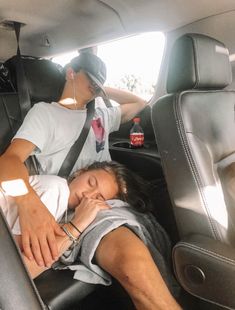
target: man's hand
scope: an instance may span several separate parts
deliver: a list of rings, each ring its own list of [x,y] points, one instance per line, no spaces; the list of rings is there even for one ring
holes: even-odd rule
[[[52,262],[58,259],[58,251],[56,243],[55,235],[64,236],[64,233],[56,222],[54,218],[47,209],[41,202],[36,200],[34,204],[22,205],[19,208],[19,217],[21,229],[22,239],[22,245],[25,256],[30,260],[35,259],[39,266],[51,266]]]
[[[18,207],[19,217],[22,236],[22,244],[23,250],[28,259],[35,259],[38,265],[50,265],[58,256],[58,252],[55,240],[55,235],[59,235],[64,236],[64,233],[46,208],[42,203],[37,195],[29,183],[29,177],[28,172],[24,163],[26,160],[36,147],[32,142],[22,139],[14,139],[4,154],[0,158],[0,183],[7,181],[18,180],[22,180],[28,189],[28,194],[17,195],[14,199]]]

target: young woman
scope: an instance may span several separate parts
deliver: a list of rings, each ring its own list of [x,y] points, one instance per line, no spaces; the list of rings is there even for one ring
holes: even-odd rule
[[[30,184],[55,219],[59,222],[64,212],[67,212],[67,208],[75,210],[73,220],[61,226],[65,233],[64,237],[57,238],[57,243],[60,249],[59,256],[68,248],[72,238],[70,234],[76,238],[80,235],[95,218],[97,214],[100,210],[106,210],[110,208],[109,204],[105,202],[115,198],[131,203],[133,207],[142,211],[151,205],[147,203],[148,199],[148,195],[144,190],[145,186],[141,179],[134,175],[124,166],[115,162],[96,162],[91,165],[74,173],[67,181],[61,177],[48,175],[40,175],[30,176]],[[22,251],[23,251],[17,206],[13,198],[2,190],[0,191],[0,205],[14,236]],[[39,271],[45,269],[35,268],[38,270],[35,274],[34,269],[30,267],[29,261],[26,261],[32,276],[35,277]],[[41,261],[40,266],[45,264]],[[47,268],[51,265],[47,263]]]
[[[87,256],[91,257],[86,266],[97,264],[94,271],[99,274],[98,268],[117,279],[126,290],[135,304],[136,309],[180,309],[170,292],[171,286],[166,275],[167,265],[164,254],[168,247],[166,239],[162,238],[164,234],[157,226],[152,226],[149,232],[145,229],[152,220],[147,211],[151,210],[151,205],[145,182],[122,165],[112,161],[110,162],[97,162],[75,173],[68,182],[64,179],[56,176],[44,175],[30,177],[30,182],[32,187],[58,222],[65,211],[64,222],[60,228],[65,232],[65,236],[57,236],[56,241],[59,251],[58,259],[66,250],[71,253],[78,248],[74,259],[70,262],[75,264],[78,251],[87,261]],[[0,199],[0,204],[19,244],[22,249],[17,209],[12,198],[1,192]],[[115,198],[127,202],[119,221],[117,215],[120,208],[120,202],[111,217],[103,217],[106,221],[105,230],[101,233],[100,225],[103,221],[97,221],[97,225],[93,224],[102,211],[106,214],[113,210],[111,201]],[[42,261],[40,265],[34,260],[29,260],[22,251],[23,259],[33,279],[47,269],[52,265]],[[154,242],[155,240],[154,250],[150,252],[147,245],[152,230]],[[91,239],[95,242],[93,237],[89,237],[92,231],[95,236],[99,235],[99,239],[95,241],[96,247],[90,251]],[[66,219],[66,209],[74,210],[74,214],[70,221]],[[139,233],[138,213],[140,215],[139,220],[144,222],[143,232]],[[133,209],[133,214],[128,221],[128,214]],[[93,252],[93,257],[88,251]],[[80,257],[80,263],[84,259]],[[86,249],[83,255],[83,248]]]

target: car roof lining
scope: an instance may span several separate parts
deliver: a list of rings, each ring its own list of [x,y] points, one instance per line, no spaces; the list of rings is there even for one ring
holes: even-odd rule
[[[6,20],[13,20],[27,24],[22,28],[21,35],[21,46],[22,54],[29,54],[33,56],[39,56],[46,57],[65,52],[66,51],[89,46],[137,33],[147,31],[162,31],[167,32],[206,17],[235,9],[235,2],[232,0],[198,0],[197,2],[185,0],[113,0],[52,0],[48,1],[44,0],[39,1],[35,0],[12,0],[10,1],[2,1],[0,5],[0,22]],[[6,45],[0,45],[0,59],[4,60],[15,54],[16,48],[15,36],[13,31],[0,28],[0,41],[9,43]],[[50,47],[45,45],[45,36],[48,39]]]

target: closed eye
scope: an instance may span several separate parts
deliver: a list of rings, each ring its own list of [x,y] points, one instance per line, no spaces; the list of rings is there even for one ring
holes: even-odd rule
[[[98,194],[96,198],[96,199],[100,200],[105,201],[105,198],[101,195],[103,194]]]
[[[96,187],[97,185],[97,180],[94,176],[90,176],[88,180],[88,183],[90,187]]]

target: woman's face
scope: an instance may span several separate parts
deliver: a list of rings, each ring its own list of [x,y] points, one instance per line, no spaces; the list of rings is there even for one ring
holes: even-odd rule
[[[88,171],[82,173],[73,180],[69,185],[70,193],[68,205],[70,208],[74,208],[79,205],[83,197],[85,197],[102,200],[103,201],[117,197],[118,191],[118,186],[114,176],[102,169]]]

